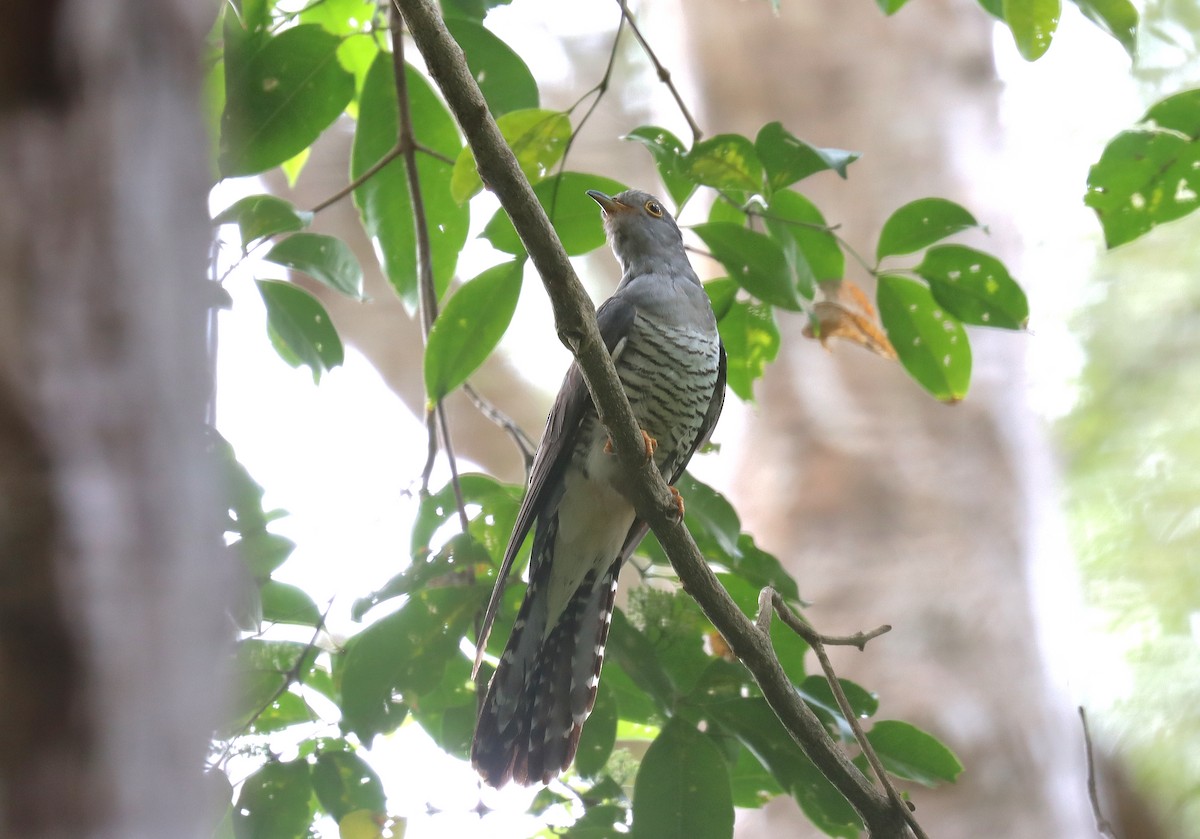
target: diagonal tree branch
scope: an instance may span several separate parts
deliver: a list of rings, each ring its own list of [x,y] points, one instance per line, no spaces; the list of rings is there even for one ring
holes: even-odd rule
[[[553,307],[558,335],[576,358],[603,423],[607,428],[627,480],[622,488],[640,517],[653,529],[682,582],[757,681],[772,709],[805,753],[857,810],[873,839],[899,839],[910,835],[904,814],[847,759],[789,681],[773,651],[770,640],[731,600],[702,556],[681,520],[664,479],[645,457],[642,435],[598,330],[592,301],[588,298],[531,187],[501,135],[459,47],[447,31],[435,0],[395,0],[429,69],[461,127],[474,154],[479,174],[500,200],[542,278]]]

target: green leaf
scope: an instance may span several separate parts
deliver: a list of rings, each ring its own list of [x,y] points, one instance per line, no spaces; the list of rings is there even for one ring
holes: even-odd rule
[[[1117,40],[1131,57],[1135,57],[1139,12],[1130,0],[1074,0],[1082,12],[1099,27]]]
[[[479,86],[494,117],[516,110],[538,108],[539,96],[537,84],[525,63],[507,44],[479,23],[465,18],[449,16],[445,18],[446,26],[465,54],[469,70]]]
[[[386,799],[382,782],[374,770],[361,758],[352,752],[344,751],[326,751],[319,754],[312,772],[312,786],[322,807],[336,820],[340,821],[347,813],[362,809],[378,812],[386,812]]]
[[[698,187],[687,174],[686,150],[681,141],[671,132],[656,126],[641,126],[622,138],[641,143],[649,150],[654,159],[661,179],[677,208],[682,207]]]
[[[321,621],[321,614],[311,597],[298,587],[273,580],[267,580],[262,585],[260,591],[262,602],[262,615],[264,620],[279,623],[318,626]]]
[[[911,253],[968,228],[979,225],[968,211],[956,203],[940,198],[925,198],[913,201],[896,210],[887,220],[882,229],[877,247],[877,261],[889,256]]]
[[[595,189],[613,196],[625,190],[625,185],[611,179],[589,174],[574,172],[565,172],[538,182],[532,189],[554,226],[566,253],[571,256],[586,254],[604,244],[605,238],[601,211],[596,202],[587,195],[587,190]],[[506,212],[501,207],[485,227],[483,234],[499,251],[521,256],[525,250]]]
[[[767,770],[748,749],[740,748],[736,762],[730,770],[731,787],[735,807],[748,808],[760,808],[784,791]]]
[[[723,757],[711,740],[682,719],[673,718],[651,745],[641,763],[634,787],[632,836],[636,839],[728,839],[732,836],[734,813],[728,769]]]
[[[1049,47],[1058,24],[1061,13],[1061,0],[1002,0],[1003,17],[1012,32],[1019,53],[1028,61],[1034,61],[1041,57]]]
[[[964,329],[956,319],[946,313],[924,284],[898,275],[883,274],[878,278],[877,303],[882,323],[902,363],[916,381],[936,398],[946,402],[956,402],[965,397],[970,384],[971,350]]]
[[[773,122],[764,126],[759,132],[755,141],[755,150],[767,173],[768,188],[772,193],[820,171],[835,170],[843,179],[847,177],[847,166],[861,156],[859,152],[817,148],[795,137],[778,122]]]
[[[290,691],[284,691],[257,716],[249,730],[255,734],[264,734],[282,730],[296,724],[313,722],[317,717],[302,697]]]
[[[771,586],[787,600],[795,603],[799,601],[800,597],[796,582],[776,557],[758,547],[749,533],[743,533],[739,535],[737,560],[730,568],[736,575],[750,583],[760,590],[767,586]]]
[[[763,167],[750,140],[741,135],[722,134],[696,144],[684,159],[684,168],[688,177],[695,182],[721,190],[730,190],[754,192],[763,189]]]
[[[883,12],[889,16],[893,14],[905,5],[909,0],[877,0],[877,3]]]
[[[964,768],[955,755],[943,744],[931,735],[907,723],[896,721],[879,721],[865,734],[887,771],[899,777],[914,781],[928,787],[936,786],[942,782],[954,782]]]
[[[690,532],[700,541],[712,541],[719,551],[727,556],[734,557],[738,554],[738,541],[740,530],[740,521],[735,510],[725,497],[709,486],[695,479],[690,473],[685,471],[676,483],[676,487],[686,502],[686,523]]]
[[[1142,236],[1157,225],[1190,214],[1200,203],[1200,90],[1191,90],[1167,98],[1153,106],[1142,119],[1142,127],[1123,132],[1109,142],[1097,163],[1090,168],[1085,203],[1094,209],[1103,227],[1107,247],[1113,248]]]
[[[265,526],[259,529],[245,531],[241,539],[232,543],[251,575],[260,579],[265,579],[289,557],[296,547],[295,543],[288,538],[266,531]]]
[[[522,283],[523,260],[503,263],[488,269],[456,291],[433,324],[427,343],[424,366],[426,392],[430,400],[436,402],[463,383],[491,353],[508,327],[516,308]]]
[[[512,0],[442,0],[441,4],[447,17],[454,16],[460,16],[482,21],[488,12],[493,8],[508,5]]]
[[[262,194],[248,196],[239,200],[214,218],[214,224],[237,224],[244,252],[256,240],[277,234],[300,230],[311,224],[313,213],[298,210],[290,203],[272,195]]]
[[[296,760],[285,763],[270,762],[248,777],[243,784],[233,811],[234,832],[237,839],[301,839],[307,835],[313,814],[311,803],[312,791],[309,766],[304,760]]]
[[[607,660],[617,665],[639,690],[652,697],[659,708],[670,708],[675,701],[675,692],[672,683],[648,638],[629,621],[621,608],[614,608],[607,650]],[[621,695],[618,700],[623,714],[628,712],[630,706]]]
[[[595,705],[581,734],[575,760],[575,770],[584,777],[595,778],[603,769],[615,745],[618,716],[618,708],[615,692],[602,680],[598,687]]]
[[[306,5],[299,15],[299,20],[304,23],[313,23],[322,25],[329,32],[336,35],[346,35],[363,31],[371,23],[377,8],[376,0],[321,0]]]
[[[434,690],[441,682],[449,659],[460,654],[458,646],[482,600],[482,591],[474,587],[446,587],[425,590],[413,595],[400,610],[367,627],[349,642],[341,669],[342,685],[341,705],[343,730],[354,732],[366,744],[377,734],[390,732],[402,722],[407,712],[406,702],[419,702],[421,696]]]
[[[273,280],[256,280],[257,286],[266,306],[268,334],[278,354],[293,367],[304,365],[312,370],[314,382],[318,382],[322,373],[341,365],[344,359],[344,350],[340,339],[323,305],[308,292],[291,283]]]
[[[978,0],[979,5],[986,11],[998,20],[1003,21],[1003,7],[1002,9],[1003,0]]]
[[[765,700],[760,698],[744,698],[716,704],[706,709],[711,719],[736,737],[769,771],[782,788],[794,798],[810,821],[827,835],[844,839],[858,839],[863,828],[862,822],[848,802],[805,755],[786,732]]]
[[[385,276],[410,313],[416,312],[418,269],[414,218],[404,161],[398,158],[390,162],[353,192],[367,235],[373,239]],[[468,232],[469,210],[450,197],[451,165],[428,154],[417,154],[417,167],[431,249],[436,294],[440,297],[449,286]],[[360,97],[361,107],[351,155],[351,179],[360,178],[396,146],[398,134],[398,116],[392,55],[381,52],[370,67]],[[455,122],[423,76],[409,65],[405,71],[416,141],[451,160],[457,157],[462,148]]]
[[[731,223],[716,222],[697,225],[691,228],[705,243],[713,255],[742,287],[761,301],[795,311],[801,308],[800,299],[791,270],[781,247],[765,235]]]
[[[317,25],[309,24],[289,28],[272,37],[256,37],[226,41],[226,102],[222,121],[219,162],[222,177],[257,174],[285,162],[310,145],[343,110],[354,94],[354,78],[341,67],[335,55],[341,40]]]
[[[934,299],[959,320],[965,323],[1018,330],[1025,329],[1029,314],[1028,302],[1022,289],[1011,277],[1003,263],[991,255],[961,245],[945,245],[930,248],[914,271],[929,283]]]
[[[502,135],[513,152],[521,169],[532,184],[545,177],[553,166],[561,159],[571,135],[569,116],[562,112],[535,108],[509,112],[499,117],[497,123]],[[469,148],[464,148],[455,161],[450,188],[452,196],[461,204],[479,192],[483,185],[477,172],[473,155]]]
[[[775,241],[783,241],[788,237],[794,240],[811,276],[818,282],[843,279],[845,272],[845,257],[837,238],[829,228],[824,217],[816,206],[801,194],[788,190],[781,190],[772,195],[765,214],[766,227]],[[801,288],[801,293],[811,299],[813,290]]]
[[[848,743],[854,741],[854,733],[839,706],[827,679],[823,676],[813,675],[804,679],[798,687],[802,697],[832,733]],[[874,715],[878,709],[878,698],[855,683],[845,679],[839,679],[839,683],[852,711],[858,719],[866,718]]]
[[[333,289],[356,299],[362,299],[363,273],[356,257],[346,243],[335,237],[312,233],[297,233],[279,242],[264,256],[266,260],[306,274]]]
[[[727,313],[718,322],[718,329],[727,353],[727,384],[743,401],[754,402],[753,383],[762,376],[766,365],[776,358],[780,345],[780,335],[771,306],[753,301],[736,301],[731,304]]]

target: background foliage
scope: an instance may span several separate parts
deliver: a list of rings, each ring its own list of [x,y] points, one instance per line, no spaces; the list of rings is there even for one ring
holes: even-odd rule
[[[343,837],[363,839],[401,830],[371,759],[370,743],[404,725],[420,725],[447,753],[466,759],[477,705],[467,648],[524,489],[478,474],[462,475],[457,487],[427,488],[411,538],[411,563],[354,605],[362,630],[337,644],[324,633],[322,611],[304,590],[271,579],[294,546],[271,532],[260,489],[221,440],[213,440],[230,488],[228,542],[248,571],[238,656],[242,685],[230,720],[214,739],[212,781],[232,803],[218,832],[239,837],[306,836],[324,815],[336,821]],[[807,177],[848,177],[857,153],[813,146],[772,121],[751,137],[728,133],[683,140],[657,125],[629,126],[623,139],[645,146],[677,211],[693,200],[712,209],[688,234],[727,275],[707,282],[729,357],[729,389],[751,401],[755,381],[780,348],[779,318],[806,317],[811,338],[847,340],[898,362],[933,397],[950,403],[967,397],[971,372],[970,326],[1023,330],[1030,312],[1022,288],[1000,261],[981,248],[980,223],[967,208],[935,196],[898,207],[880,230],[873,261],[853,251],[802,190]],[[243,0],[224,5],[213,31],[209,95],[220,178],[255,175],[279,166],[294,183],[313,141],[336,121],[354,128],[347,187],[391,287],[413,316],[434,314],[422,299],[414,202],[399,140],[400,107],[407,107],[416,131],[416,166],[428,229],[434,297],[441,311],[431,325],[423,362],[430,406],[466,382],[509,328],[523,278],[524,250],[503,210],[489,217],[482,234],[506,258],[464,279],[456,269],[482,185],[457,127],[433,85],[412,65],[397,70],[384,9],[369,0]],[[651,536],[634,560],[642,575],[661,584],[636,590],[614,620],[604,680],[573,771],[535,797],[530,810],[565,836],[729,836],[735,806],[755,807],[786,793],[826,835],[855,837],[862,827],[851,807],[787,737],[744,667],[722,654],[722,643],[693,602],[670,586],[672,570]],[[620,191],[622,183],[568,168],[571,138],[586,126],[587,110],[543,110],[536,81],[520,57],[484,26],[490,0],[445,0],[442,8],[490,107],[570,255],[582,255],[604,245],[599,214],[584,190]],[[1194,209],[1200,101],[1195,90],[1165,99],[1111,143],[1089,174],[1087,199],[1113,247]],[[239,200],[212,220],[222,247],[213,269],[261,259],[361,299],[363,268],[340,240],[308,231],[320,207],[299,209],[283,197],[262,194]],[[771,584],[797,609],[801,593],[776,558],[760,549],[721,494],[686,476],[687,526],[739,605],[753,615],[759,589]],[[300,284],[263,277],[256,282],[268,312],[268,339],[286,363],[311,369],[314,380],[343,361],[343,345],[321,302]],[[867,735],[890,773],[908,783],[930,785],[954,780],[963,767],[937,739],[901,721],[879,720]],[[804,671],[805,643],[776,623],[772,640],[797,689],[836,738],[854,752],[853,737],[823,677]],[[1022,55],[1033,61],[1049,48],[1060,11],[1059,0],[979,0],[982,8],[1008,25]],[[1078,0],[1082,10],[1132,52],[1138,17],[1128,0]],[[498,656],[524,589],[511,583],[488,653]],[[259,756],[259,767],[233,790],[221,774],[233,754]],[[872,721],[880,709],[869,688],[842,683],[857,716]],[[876,280],[873,303],[847,273]],[[309,641],[297,641],[285,626],[307,628]],[[889,15],[904,1],[877,0]],[[398,98],[397,71],[408,94]]]

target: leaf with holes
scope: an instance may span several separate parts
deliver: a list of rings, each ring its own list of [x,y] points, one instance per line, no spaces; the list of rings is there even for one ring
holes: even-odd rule
[[[269,762],[244,781],[233,810],[233,823],[236,839],[301,839],[306,836],[313,816],[311,783],[309,765],[302,758],[287,763]]]
[[[801,308],[800,298],[794,277],[781,247],[765,235],[729,222],[714,222],[697,225],[691,228],[706,244],[714,257],[725,267],[732,279],[761,301],[795,311]]]
[[[571,135],[571,127],[568,115],[562,112],[542,109],[525,109],[506,113],[497,119],[497,125],[514,154],[522,171],[532,184],[542,180],[553,166],[562,158]],[[483,188],[470,148],[464,148],[455,161],[450,187],[452,196],[460,203],[466,202]]]
[[[1165,99],[1153,106],[1144,116],[1139,127],[1122,133],[1108,143],[1099,161],[1090,168],[1085,203],[1095,211],[1103,226],[1106,244],[1110,249],[1138,238],[1159,224],[1187,215],[1200,206],[1200,90],[1191,90]]]
[[[237,224],[244,252],[256,240],[277,234],[301,230],[311,224],[313,217],[311,212],[298,210],[290,203],[273,195],[261,194],[244,197],[213,218],[214,225]]]
[[[354,79],[336,60],[340,39],[313,23],[287,29],[274,36],[226,38],[225,60],[225,107],[221,122],[219,167],[222,178],[255,174],[284,163],[310,145],[343,110],[354,95]]]
[[[418,269],[414,218],[404,160],[395,158],[358,187],[352,194],[366,233],[373,241],[387,279],[410,313],[416,312]],[[439,299],[449,286],[469,230],[469,209],[451,198],[449,190],[452,165],[429,154],[418,154],[416,162],[428,226],[435,285]],[[397,147],[398,117],[392,55],[380,52],[368,72],[360,98],[361,108],[351,154],[351,179],[361,178]],[[449,160],[457,157],[462,147],[455,122],[423,76],[410,66],[405,71],[416,141]]]
[[[335,237],[312,233],[298,233],[288,237],[272,247],[263,259],[306,274],[333,289],[356,299],[362,300],[363,271],[357,259],[346,243]]]
[[[1002,5],[1003,17],[1011,31],[1019,53],[1028,61],[1034,61],[1041,57],[1049,47],[1057,27],[1061,14],[1061,0],[1003,0]]]
[[[1029,315],[1029,308],[1025,293],[1010,275],[1002,262],[989,254],[961,245],[944,245],[930,248],[914,271],[929,283],[934,299],[963,323],[1018,330],[1025,328]]]
[[[682,718],[674,717],[651,744],[641,763],[634,786],[632,836],[636,839],[727,839],[732,835],[734,813],[728,768],[721,753],[711,740]]]
[[[441,682],[449,660],[460,653],[458,647],[484,597],[483,589],[473,587],[445,587],[424,590],[413,595],[400,610],[367,627],[348,643],[341,667],[341,725],[345,731],[352,731],[365,743],[369,743],[375,734],[393,731],[407,716],[407,702],[418,702],[423,695],[433,691]]]
[[[312,370],[314,382],[318,382],[322,374],[342,364],[344,359],[343,345],[323,305],[310,293],[291,283],[273,280],[257,280],[256,283],[266,307],[268,335],[279,356],[292,367],[307,366]]]
[[[374,770],[359,755],[346,751],[327,751],[319,754],[312,772],[312,786],[322,807],[336,820],[340,820],[348,813],[362,809],[378,812],[386,812],[386,800],[382,782]]]
[[[945,312],[923,283],[899,275],[885,274],[878,277],[877,300],[880,317],[889,339],[904,366],[918,383],[936,398],[945,402],[957,402],[964,398],[969,388],[971,368],[971,351],[965,331],[959,321]]]
[[[954,782],[964,768],[953,752],[933,736],[907,723],[898,721],[879,721],[865,734],[887,771],[899,777],[914,781],[928,787],[933,787],[945,782]]]
[[[680,140],[673,134],[665,129],[655,126],[642,126],[628,133],[623,139],[638,142],[647,148],[653,157],[660,177],[667,189],[668,193],[678,208],[684,205],[697,188],[697,184],[688,176],[685,158],[687,151]]]
[[[754,145],[759,159],[766,170],[768,187],[772,193],[820,171],[832,170],[843,178],[847,178],[847,166],[862,156],[857,152],[814,147],[791,134],[778,122],[772,122],[763,127],[758,133]]]
[[[689,178],[695,182],[721,190],[732,190],[744,192],[755,192],[763,188],[763,167],[758,157],[753,143],[746,137],[734,134],[722,134],[696,144],[684,158],[684,170]]]
[[[877,247],[877,261],[889,256],[914,252],[961,231],[979,225],[974,217],[963,207],[945,199],[933,197],[915,200],[896,210],[887,220],[882,229]]]
[[[427,397],[435,402],[463,383],[491,353],[508,327],[516,307],[522,283],[523,259],[493,266],[458,289],[438,316],[431,329],[425,353],[424,369]]]

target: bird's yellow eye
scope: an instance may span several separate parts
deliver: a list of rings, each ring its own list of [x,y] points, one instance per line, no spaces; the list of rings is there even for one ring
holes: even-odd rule
[[[663,208],[655,201],[652,200],[647,202],[644,206],[647,213],[656,218],[662,218],[664,213]]]

